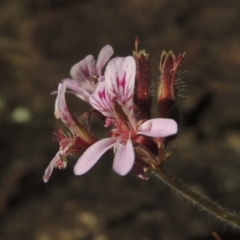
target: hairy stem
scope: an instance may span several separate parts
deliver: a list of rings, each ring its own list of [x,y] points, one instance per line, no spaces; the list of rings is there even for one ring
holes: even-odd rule
[[[211,214],[217,218],[234,227],[236,227],[240,229],[240,217],[239,217],[232,213],[224,209],[220,206],[205,198],[190,188],[180,181],[175,179],[166,173],[162,168],[158,168],[158,169],[149,170],[150,173],[155,176],[163,182],[170,186],[172,189],[179,193],[184,197],[196,204],[201,208]]]

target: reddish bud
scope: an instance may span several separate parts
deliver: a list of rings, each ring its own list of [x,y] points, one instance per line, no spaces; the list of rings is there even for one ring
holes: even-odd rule
[[[144,119],[150,119],[151,111],[151,104],[152,100],[150,95],[151,73],[151,69],[150,64],[148,59],[149,55],[143,50],[138,51],[138,46],[139,42],[138,38],[136,38],[135,45],[135,51],[133,51],[133,57],[135,58],[136,64],[136,79],[135,83],[134,102],[135,106],[134,107],[135,114],[137,118],[140,118],[137,120]]]
[[[159,114],[160,118],[171,118],[174,111],[172,111],[176,101],[177,91],[177,73],[180,66],[183,61],[185,54],[180,54],[176,57],[172,51],[163,51],[161,55],[160,64],[159,68],[161,73],[160,78],[160,82],[158,92],[158,100]],[[155,141],[158,147],[158,157],[162,162],[166,158],[165,149],[169,141],[176,137],[176,136],[172,136],[165,138],[155,138]]]
[[[175,103],[177,94],[177,73],[180,66],[183,61],[185,54],[180,54],[176,57],[172,51],[168,51],[168,52],[163,51],[161,55],[160,64],[160,70],[161,74],[160,79],[160,83],[158,92],[158,96],[159,116],[162,118],[168,118],[170,112],[172,108]]]

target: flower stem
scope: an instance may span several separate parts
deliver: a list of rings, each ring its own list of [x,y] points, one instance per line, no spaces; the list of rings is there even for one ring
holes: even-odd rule
[[[240,229],[240,217],[232,213],[231,213],[215,203],[205,198],[198,193],[194,191],[186,185],[180,181],[172,177],[161,168],[157,168],[159,169],[155,169],[149,170],[150,173],[155,176],[174,190],[179,193],[184,197],[192,202],[196,204],[204,210],[231,226],[236,227]]]

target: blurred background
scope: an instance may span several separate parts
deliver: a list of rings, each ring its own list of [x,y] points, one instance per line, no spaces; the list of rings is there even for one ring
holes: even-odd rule
[[[159,0],[146,1],[128,0],[117,1],[109,0],[96,1],[92,0],[1,0],[0,5],[0,161],[0,239],[15,240],[133,240],[160,240],[212,239],[211,232],[217,230],[224,240],[240,239],[233,230],[186,201],[156,179],[144,181],[130,174],[123,178],[115,174],[112,169],[112,157],[111,153],[105,155],[91,171],[80,177],[74,176],[73,169],[74,161],[70,162],[66,170],[55,170],[49,182],[44,185],[42,178],[45,168],[58,150],[58,142],[52,142],[53,135],[63,124],[53,116],[53,112],[55,96],[49,94],[56,89],[60,80],[69,76],[70,67],[88,54],[96,56],[105,44],[113,45],[115,56],[131,55],[134,47],[134,40],[137,35],[141,41],[140,48],[145,48],[150,54],[154,82],[159,78],[158,64],[162,49],[172,50],[176,53],[186,52],[186,58],[182,68],[180,83],[181,95],[178,104],[182,114],[180,134],[175,142],[171,158],[164,164],[167,171],[210,198],[232,211],[240,212],[240,157],[240,3],[236,0],[223,1]],[[75,114],[80,114],[87,107],[74,97],[68,96],[69,103]]]

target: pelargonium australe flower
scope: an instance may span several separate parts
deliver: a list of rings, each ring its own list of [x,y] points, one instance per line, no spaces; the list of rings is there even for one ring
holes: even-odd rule
[[[92,144],[97,140],[78,122],[69,110],[66,104],[65,95],[66,85],[60,83],[58,89],[58,95],[55,104],[55,114],[56,118],[60,118],[65,125],[67,126],[70,131],[69,135],[65,135],[61,130],[57,135],[57,139],[59,140],[60,149],[59,150],[46,169],[43,177],[43,181],[46,182],[48,181],[53,171],[54,167],[61,169],[65,168],[67,163],[66,161],[68,156],[74,154],[80,154]]]
[[[75,95],[81,99],[89,103],[89,98],[93,93],[97,79],[98,77],[102,76],[102,72],[104,67],[109,60],[113,53],[113,48],[109,45],[107,45],[101,49],[96,63],[92,55],[86,56],[83,60],[77,63],[71,68],[70,73],[72,79],[65,79],[59,84],[57,93],[57,97],[55,101],[55,111],[54,113],[57,119],[61,119],[64,124],[68,127],[70,131],[69,136],[65,135],[61,132],[58,135],[58,137],[60,148],[59,150],[46,169],[43,178],[44,182],[48,181],[52,173],[54,167],[61,169],[66,167],[66,157],[72,154],[78,154],[83,152],[89,146],[97,140],[73,117],[66,104],[65,96],[66,88],[71,91],[67,91]]]
[[[134,58],[129,56],[124,58],[118,57],[110,60],[106,67],[106,70],[104,76],[100,78],[93,93],[89,99],[90,104],[98,111],[102,113],[106,117],[105,124],[106,127],[112,127],[109,137],[98,141],[89,147],[78,160],[74,168],[75,175],[80,175],[86,173],[99,159],[105,152],[111,148],[113,148],[115,153],[113,164],[114,171],[120,175],[126,175],[133,167],[135,159],[133,144],[138,136],[163,137],[169,136],[177,133],[177,123],[171,119],[155,118],[155,119],[136,121],[133,111],[133,97],[136,72],[136,64]]]

